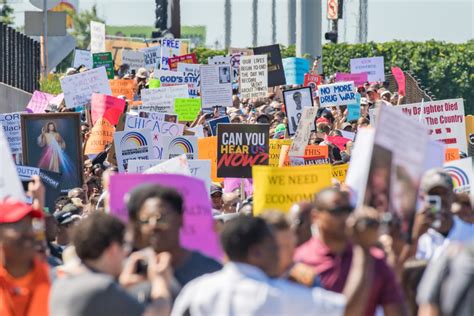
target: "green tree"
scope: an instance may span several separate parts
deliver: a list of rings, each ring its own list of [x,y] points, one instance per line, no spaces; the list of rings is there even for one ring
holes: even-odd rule
[[[90,42],[90,22],[95,21],[105,23],[105,21],[98,17],[96,5],[94,5],[91,10],[87,10],[83,11],[78,14],[72,14],[71,16],[73,20],[73,29],[71,35],[75,37],[77,41],[77,48],[82,49],[88,49]]]
[[[6,0],[3,0],[3,4],[1,9],[0,10],[0,23],[1,23],[12,26],[14,23],[14,18],[13,14],[14,12],[13,8],[6,3]]]

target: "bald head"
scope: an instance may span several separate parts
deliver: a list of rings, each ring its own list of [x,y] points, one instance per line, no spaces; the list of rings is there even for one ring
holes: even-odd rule
[[[316,211],[328,210],[332,209],[338,205],[343,204],[349,204],[349,197],[347,192],[342,192],[339,188],[329,187],[322,190],[315,195],[313,204]]]

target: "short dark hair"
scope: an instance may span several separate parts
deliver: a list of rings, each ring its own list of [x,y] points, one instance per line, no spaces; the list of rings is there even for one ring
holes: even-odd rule
[[[233,219],[226,223],[220,237],[221,244],[225,252],[230,260],[241,261],[245,260],[248,257],[249,248],[262,242],[266,237],[271,236],[272,233],[269,227],[263,219],[258,217],[242,216],[238,216],[237,218]]]
[[[108,214],[100,212],[94,212],[86,218],[80,221],[78,225],[74,227],[72,241],[78,256],[81,260],[94,260],[100,257],[107,248],[114,242],[121,244],[123,244],[125,232],[125,225],[117,218]]]
[[[171,205],[174,211],[176,211],[179,215],[183,215],[183,200],[181,195],[174,189],[165,187],[155,184],[145,184],[137,187],[132,190],[130,194],[129,198],[126,204],[127,205],[128,213],[130,220],[135,221],[137,220],[139,210],[140,210],[146,200],[153,198],[158,198]]]
[[[72,200],[68,196],[62,195],[55,200],[55,208],[59,211],[67,204],[73,203],[72,202]],[[56,211],[55,209],[54,211]]]
[[[276,211],[266,211],[260,215],[271,228],[276,231],[280,231],[289,230],[290,228],[290,224],[286,216],[282,212]]]

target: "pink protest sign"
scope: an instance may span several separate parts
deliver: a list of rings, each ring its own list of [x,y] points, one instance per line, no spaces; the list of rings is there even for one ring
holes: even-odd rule
[[[174,188],[182,194],[184,202],[184,222],[180,236],[182,245],[186,248],[200,251],[207,255],[218,259],[222,258],[223,254],[218,241],[218,236],[214,229],[214,222],[211,213],[211,206],[207,191],[205,187],[204,182],[198,179],[182,175],[160,174],[119,174],[111,176],[109,189],[110,195],[110,213],[125,221],[128,221],[128,215],[124,200],[125,195],[135,187],[142,184],[148,183],[152,183]]]
[[[326,140],[330,142],[336,146],[342,151],[346,150],[345,146],[347,143],[347,142],[351,141],[350,139],[339,136],[327,136]]]
[[[91,99],[91,112],[93,125],[99,118],[103,117],[109,121],[113,125],[117,125],[121,114],[123,113],[125,106],[125,100],[119,99],[115,97],[102,94],[98,94],[94,93]]]
[[[368,73],[366,72],[352,74],[350,73],[338,73],[340,72],[336,73],[336,82],[346,82],[353,81],[356,86],[363,85],[364,83],[368,81]]]
[[[50,100],[54,98],[54,95],[53,95],[39,91],[34,91],[33,95],[28,104],[26,108],[26,111],[32,113],[44,113],[48,105]]]
[[[391,70],[394,77],[398,85],[398,91],[399,95],[405,96],[406,92],[406,83],[405,76],[401,68],[397,67],[392,67]]]
[[[232,192],[237,189],[240,189],[241,185],[241,181],[244,181],[244,190],[247,197],[252,196],[253,192],[253,179],[229,178],[225,178],[224,181],[224,193],[228,193]]]

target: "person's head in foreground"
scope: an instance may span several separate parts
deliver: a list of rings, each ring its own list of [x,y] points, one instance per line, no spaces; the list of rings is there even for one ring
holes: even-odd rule
[[[456,195],[455,200],[452,206],[452,212],[465,222],[472,224],[474,224],[474,204],[471,197],[466,193],[459,193],[457,194]]]
[[[307,241],[311,238],[311,211],[312,207],[311,203],[305,202],[301,202],[296,204],[295,204],[290,208],[289,215],[292,230],[293,230],[297,238],[297,246],[301,245]]]

